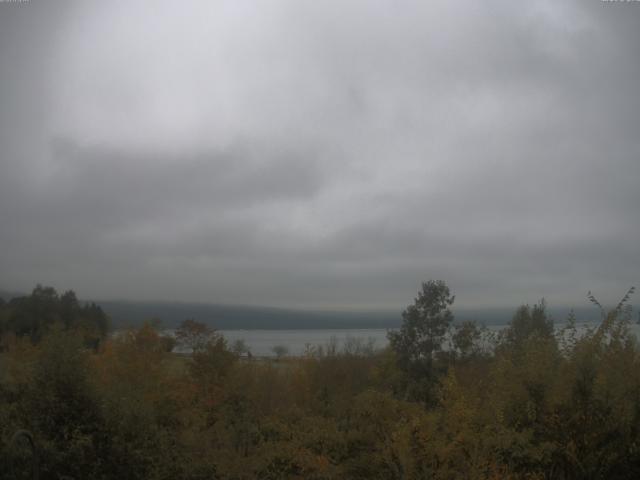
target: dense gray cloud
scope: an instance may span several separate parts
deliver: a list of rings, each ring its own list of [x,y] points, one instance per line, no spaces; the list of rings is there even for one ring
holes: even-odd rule
[[[323,308],[398,308],[410,301],[420,281],[435,277],[447,280],[463,305],[500,306],[534,301],[543,296],[554,304],[581,305],[589,288],[611,303],[639,278],[640,192],[640,97],[636,83],[640,75],[640,4],[592,1],[536,2],[300,1],[252,2],[94,1],[32,2],[0,4],[0,289],[29,289],[36,281],[74,289],[83,297],[187,300]]]

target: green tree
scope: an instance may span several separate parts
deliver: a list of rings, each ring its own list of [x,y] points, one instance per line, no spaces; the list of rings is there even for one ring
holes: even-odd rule
[[[412,363],[421,362],[431,363],[435,354],[440,351],[454,316],[448,307],[453,304],[455,297],[450,294],[449,288],[444,281],[439,280],[435,281],[422,282],[422,288],[415,299],[414,304],[407,307],[402,314],[403,320],[401,328],[397,331],[389,331],[388,336],[391,346],[398,356],[402,363],[408,365]]]
[[[29,296],[14,298],[9,302],[12,308],[11,315],[8,322],[8,328],[19,336],[28,336],[34,341],[39,341],[45,332],[55,323],[60,321],[59,312],[59,298],[56,290],[51,287],[44,287],[38,284]]]
[[[465,321],[458,325],[455,325],[451,339],[454,350],[461,359],[469,358],[480,351],[480,342],[482,338],[482,331],[474,321]]]
[[[407,307],[402,314],[403,322],[400,329],[396,331],[388,331],[388,337],[391,348],[395,353],[399,368],[406,376],[406,385],[399,387],[410,397],[429,403],[435,399],[434,386],[436,382],[439,368],[442,364],[438,362],[438,355],[442,350],[442,345],[449,331],[453,319],[453,315],[449,308],[454,303],[454,298],[445,282],[441,280],[422,282],[422,287],[414,301],[414,304]]]
[[[64,329],[82,332],[86,346],[97,347],[98,343],[105,337],[108,331],[108,317],[100,307],[93,303],[81,306],[75,294],[71,289],[60,296],[54,288],[37,285],[29,296],[13,298],[9,303],[7,318],[4,329],[13,333],[18,336],[29,336],[33,342],[37,342],[56,324],[61,324]]]
[[[506,339],[512,346],[520,346],[528,339],[534,335],[548,340],[554,336],[554,327],[553,320],[548,317],[546,311],[546,304],[543,298],[539,303],[531,307],[528,305],[523,305],[518,308],[508,327],[505,331]]]

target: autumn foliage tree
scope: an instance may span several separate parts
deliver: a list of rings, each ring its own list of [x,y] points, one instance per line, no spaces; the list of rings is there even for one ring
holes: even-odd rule
[[[197,352],[203,350],[211,340],[215,340],[216,334],[212,328],[205,324],[192,319],[187,319],[182,321],[175,331],[176,340],[179,346],[191,352]]]

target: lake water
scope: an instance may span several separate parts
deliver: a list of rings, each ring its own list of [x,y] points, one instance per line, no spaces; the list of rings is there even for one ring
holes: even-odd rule
[[[357,339],[365,342],[372,341],[375,349],[383,349],[388,343],[386,336],[387,329],[328,329],[304,330],[222,330],[218,331],[226,338],[230,347],[236,340],[244,340],[253,355],[261,357],[266,356],[274,356],[273,347],[278,345],[287,347],[289,355],[300,355],[304,353],[308,345],[316,346],[321,345],[323,346],[336,341],[339,349],[350,339]]]
[[[346,342],[355,339],[365,342],[372,342],[374,349],[382,349],[388,345],[387,334],[388,329],[319,329],[315,330],[298,329],[294,330],[218,330],[227,340],[230,347],[236,340],[244,340],[253,356],[265,357],[274,356],[273,347],[278,346],[283,346],[287,348],[289,355],[302,355],[309,345],[314,346],[325,346],[332,342],[337,343],[338,350],[342,348]],[[640,325],[634,323],[630,325],[633,333],[640,339]],[[582,331],[586,328],[595,326],[595,323],[577,324],[578,332]],[[503,329],[507,325],[487,325],[488,330],[497,331]],[[555,328],[562,328],[564,323],[557,323]]]

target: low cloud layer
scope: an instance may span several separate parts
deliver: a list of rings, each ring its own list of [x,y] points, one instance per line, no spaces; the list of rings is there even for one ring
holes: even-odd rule
[[[76,290],[81,297],[182,300],[318,308],[399,308],[410,302],[421,280],[447,279],[463,306],[506,306],[547,298],[551,303],[580,306],[590,288],[610,304],[639,278],[640,97],[636,81],[640,76],[640,4],[607,2],[449,2],[333,1],[223,2],[194,1],[32,2],[0,4],[0,289],[28,289],[38,282]]]

